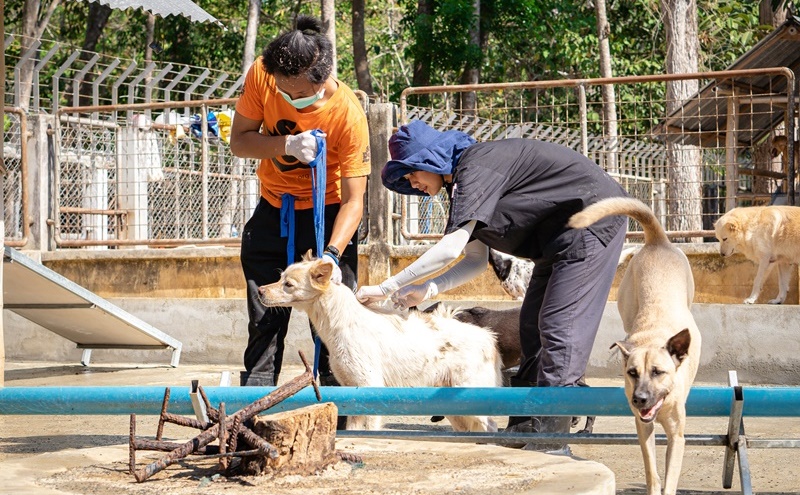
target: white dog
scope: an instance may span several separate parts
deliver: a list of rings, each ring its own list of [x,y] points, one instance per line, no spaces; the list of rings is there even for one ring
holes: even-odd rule
[[[684,253],[672,245],[651,210],[639,200],[621,197],[603,200],[574,215],[570,220],[570,227],[584,228],[609,215],[627,215],[641,223],[645,233],[645,244],[631,259],[618,289],[618,307],[627,337],[625,341],[615,343],[624,356],[625,393],[634,416],[641,450],[643,455],[648,495],[661,495],[661,482],[656,468],[654,420],[663,427],[667,437],[667,452],[664,489],[664,495],[675,495],[681,470],[685,443],[684,433],[686,418],[685,404],[698,368],[701,348],[701,337],[690,310],[694,293],[694,283],[690,265]]]
[[[748,305],[756,302],[768,274],[774,265],[778,265],[779,275],[779,291],[776,298],[769,300],[769,304],[780,304],[784,302],[787,294],[792,266],[800,261],[800,207],[784,206],[736,207],[715,221],[715,234],[720,243],[720,254],[726,257],[738,252],[757,265],[757,271],[750,296],[743,301]]]
[[[458,321],[443,311],[435,311],[430,314],[415,311],[405,315],[381,313],[363,306],[347,286],[330,282],[332,265],[306,255],[303,261],[290,265],[276,283],[259,287],[259,298],[264,305],[273,307],[288,306],[305,311],[328,350],[331,368],[336,379],[344,386],[383,387],[493,387],[502,385],[501,360],[493,333],[486,329]],[[455,431],[498,431],[495,424],[488,416],[447,416]],[[348,429],[379,429],[381,422],[378,416],[348,417]]]

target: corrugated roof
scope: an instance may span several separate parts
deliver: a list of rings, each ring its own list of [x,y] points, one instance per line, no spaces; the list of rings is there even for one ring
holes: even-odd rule
[[[198,22],[202,23],[207,22],[214,23],[224,28],[220,21],[190,0],[88,0],[88,1],[102,4],[118,10],[125,10],[129,8],[134,8],[141,9],[162,17],[167,17],[171,15],[182,16],[187,18],[194,22]]]
[[[787,94],[787,77],[774,73],[749,77],[714,81],[708,84],[671,114],[654,129],[654,134],[663,135],[682,144],[707,145],[715,147],[724,145],[725,137],[718,131],[726,129],[728,109],[728,97],[736,87],[748,95],[764,95],[762,99],[755,99],[741,117],[747,121],[737,126],[737,141],[740,146],[751,146],[759,142],[785,119],[785,102],[781,105],[774,96]],[[727,70],[737,70],[787,67],[793,71],[796,79],[800,71],[800,18],[790,17],[785,23],[778,27],[732,64]],[[675,128],[678,132],[669,132]]]

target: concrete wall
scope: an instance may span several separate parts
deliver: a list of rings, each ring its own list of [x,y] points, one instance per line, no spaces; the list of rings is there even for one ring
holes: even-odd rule
[[[182,342],[182,363],[229,364],[232,371],[241,369],[242,354],[247,341],[246,306],[237,250],[228,248],[165,250],[63,251],[41,254],[44,264]],[[728,369],[737,369],[742,383],[761,383],[800,384],[800,340],[797,327],[800,320],[800,308],[797,304],[797,276],[793,277],[789,303],[781,306],[740,304],[749,293],[754,266],[742,258],[721,259],[715,250],[715,245],[701,245],[688,249],[697,285],[696,303],[693,310],[703,337],[703,356],[699,380],[725,383]],[[74,344],[6,310],[4,316],[6,359],[79,363],[81,352]],[[624,337],[612,291],[587,372],[594,377],[620,376],[619,356],[608,349],[614,342]],[[487,270],[481,278],[444,298],[448,304],[460,307],[482,306],[498,308],[519,304],[505,296],[491,270]],[[169,351],[95,350],[92,355],[93,366],[114,362],[169,366]],[[305,314],[294,311],[286,344],[286,362],[299,363],[296,350],[301,349],[310,357],[314,354]],[[418,252],[398,250],[392,261],[392,274],[418,256]],[[763,298],[771,298],[777,289],[772,276]],[[626,268],[624,262],[620,267],[618,279]]]

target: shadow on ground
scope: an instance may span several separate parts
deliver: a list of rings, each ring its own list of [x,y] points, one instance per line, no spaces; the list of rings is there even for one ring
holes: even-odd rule
[[[66,448],[78,449],[87,448],[119,445],[128,443],[128,437],[120,435],[77,435],[48,435],[17,437],[3,437],[0,446],[0,453],[7,454],[33,454],[62,451]]]

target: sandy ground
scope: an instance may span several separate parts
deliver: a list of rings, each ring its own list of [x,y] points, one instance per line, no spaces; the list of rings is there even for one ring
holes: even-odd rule
[[[55,416],[0,416],[0,493],[27,493],[46,494],[80,493],[89,495],[222,493],[229,494],[271,493],[280,494],[387,494],[490,493],[494,495],[523,493],[535,486],[534,493],[613,493],[604,465],[614,474],[617,494],[645,494],[643,467],[638,446],[572,445],[575,460],[499,447],[440,443],[337,439],[337,449],[361,455],[365,462],[353,465],[341,462],[315,477],[253,478],[227,478],[220,476],[215,461],[191,457],[154,476],[151,482],[136,483],[127,471],[128,416]],[[39,363],[7,363],[5,386],[149,384],[164,385],[188,385],[192,378],[207,386],[218,386],[222,372],[234,370],[217,367],[165,367],[50,365]],[[748,451],[754,492],[769,495],[800,494],[800,470],[795,449],[752,450]],[[724,450],[720,447],[686,447],[679,494],[727,494],[740,492],[738,467],[730,491],[722,488]],[[796,419],[748,419],[745,425],[749,436],[771,438],[800,438],[800,421]],[[727,429],[726,418],[690,418],[686,434],[723,434]],[[600,417],[595,424],[595,433],[633,433],[633,418]],[[430,429],[447,428],[419,417],[387,417],[385,427]],[[137,417],[137,434],[152,438],[156,433],[157,416]],[[196,432],[167,424],[164,439],[175,441],[190,439]],[[141,453],[137,461],[138,467],[162,454]],[[594,386],[621,386],[621,381],[589,381]],[[659,465],[663,474],[664,447],[659,447]],[[296,376],[300,369],[284,372],[284,380]],[[583,489],[594,481],[597,489]],[[506,418],[495,418],[502,427]]]

